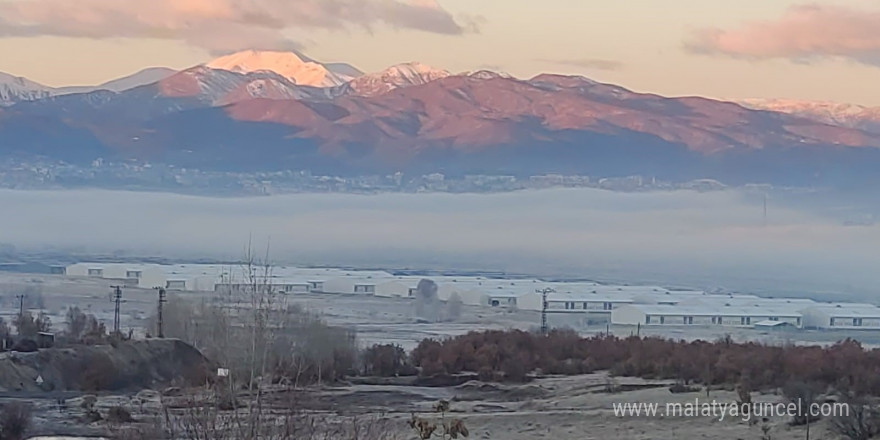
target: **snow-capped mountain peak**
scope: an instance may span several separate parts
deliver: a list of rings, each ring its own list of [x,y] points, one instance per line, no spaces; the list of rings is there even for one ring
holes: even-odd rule
[[[511,75],[503,72],[497,72],[489,70],[480,70],[468,72],[465,75],[471,78],[483,80],[497,79],[498,78],[511,79],[515,78]]]
[[[418,62],[412,62],[392,66],[382,71],[362,76],[351,81],[348,86],[355,93],[362,96],[374,96],[386,93],[396,89],[420,85],[424,84],[451,76],[451,73],[445,70],[433,68]]]
[[[880,107],[869,107],[860,105],[834,102],[778,99],[742,99],[735,102],[749,109],[771,111],[789,114],[833,125],[860,129],[880,134]]]
[[[270,71],[282,76],[294,83],[302,86],[325,87],[332,87],[341,85],[354,78],[344,74],[331,71],[327,66],[311,60],[307,60],[293,52],[277,51],[264,51],[248,50],[221,57],[206,64],[209,68],[247,74],[262,71]]]
[[[22,77],[15,76],[0,72],[0,106],[10,105],[20,101],[29,101],[48,97],[53,94],[53,89]]]

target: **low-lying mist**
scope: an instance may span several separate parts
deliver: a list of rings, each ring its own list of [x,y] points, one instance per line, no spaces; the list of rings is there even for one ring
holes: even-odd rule
[[[876,253],[880,227],[871,225],[851,226],[798,205],[797,209],[770,204],[765,222],[761,199],[739,191],[697,193],[691,191],[624,193],[587,189],[557,189],[494,194],[381,194],[377,195],[307,194],[247,198],[213,198],[154,193],[102,191],[0,191],[0,240],[25,250],[67,249],[96,254],[123,251],[127,254],[187,258],[236,259],[251,238],[260,249],[269,241],[271,257],[279,263],[296,264],[347,265],[398,268],[497,270],[541,275],[754,291],[759,293],[871,299],[872,290],[880,281]]]

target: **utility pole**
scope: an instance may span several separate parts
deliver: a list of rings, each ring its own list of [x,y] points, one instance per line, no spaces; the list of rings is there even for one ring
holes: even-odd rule
[[[114,316],[114,336],[119,337],[121,333],[120,332],[120,308],[122,296],[122,290],[121,286],[110,286],[114,288],[113,299],[115,303]]]
[[[22,328],[23,322],[24,304],[24,300],[26,295],[22,293],[16,296],[19,301],[19,310],[18,319],[16,324],[19,337],[21,335]],[[4,349],[5,347],[5,340],[3,344]]]
[[[166,289],[159,287],[158,290],[159,297],[158,302],[158,338],[164,338],[163,312],[163,306],[166,301],[167,303],[166,294]]]
[[[535,290],[542,295],[541,322],[541,331],[544,335],[548,334],[549,330],[547,317],[548,307],[548,294],[556,292],[551,288],[543,288],[545,289]]]
[[[19,322],[21,322],[23,315],[24,310],[23,303],[26,296],[25,294],[20,294],[15,297],[19,300],[20,305],[19,310],[19,314],[18,319],[19,317]]]

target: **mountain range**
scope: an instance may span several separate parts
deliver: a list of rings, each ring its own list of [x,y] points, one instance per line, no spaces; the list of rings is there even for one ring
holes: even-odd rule
[[[54,88],[0,73],[0,158],[37,158],[87,164],[97,159],[150,161],[191,168],[236,171],[305,170],[339,176],[384,173],[508,174],[521,175],[556,173],[608,176],[642,175],[676,180],[712,178],[733,183],[768,183],[792,185],[857,185],[880,183],[880,110],[856,106],[765,100],[730,102],[694,97],[667,97],[636,92],[583,77],[546,74],[523,80],[489,70],[456,74],[417,63],[400,64],[368,75],[347,63],[325,64],[293,52],[243,51],[180,71],[155,67],[94,87]]]

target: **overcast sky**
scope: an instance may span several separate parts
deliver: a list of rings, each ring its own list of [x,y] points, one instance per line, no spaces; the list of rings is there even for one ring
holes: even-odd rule
[[[880,67],[880,3],[876,0],[717,0],[146,0],[0,0],[0,71],[23,76],[51,85],[96,84],[152,65],[182,68],[204,62],[216,55],[244,48],[298,49],[321,61],[347,61],[366,71],[380,70],[392,64],[416,60],[455,71],[491,68],[527,78],[540,72],[580,74],[635,89],[669,95],[698,95],[729,98],[770,97],[829,100],[880,105],[880,88],[875,86]]]

